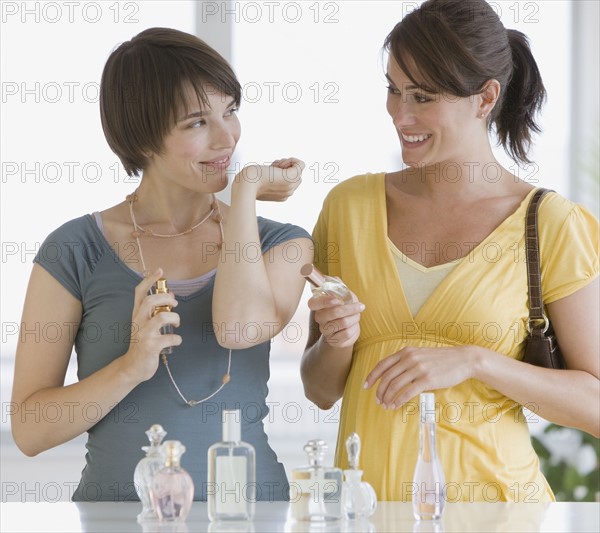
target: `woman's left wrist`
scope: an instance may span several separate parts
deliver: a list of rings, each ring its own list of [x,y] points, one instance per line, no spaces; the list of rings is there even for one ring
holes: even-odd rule
[[[248,177],[240,172],[232,182],[231,193],[232,204],[235,199],[246,199],[253,202],[256,200],[258,189],[257,184],[249,180]]]
[[[469,357],[470,361],[469,365],[471,369],[471,378],[481,380],[485,372],[485,366],[486,358],[484,353],[485,349],[479,346],[475,345],[469,345]]]

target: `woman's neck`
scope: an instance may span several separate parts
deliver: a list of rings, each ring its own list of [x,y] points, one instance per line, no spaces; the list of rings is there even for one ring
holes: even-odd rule
[[[143,179],[136,191],[137,199],[134,205],[137,222],[142,225],[148,224],[169,226],[171,231],[184,231],[196,223],[210,211],[213,200],[213,194],[196,192],[179,186],[170,182],[161,182]]]

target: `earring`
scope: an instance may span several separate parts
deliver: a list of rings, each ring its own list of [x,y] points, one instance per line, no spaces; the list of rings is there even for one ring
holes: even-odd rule
[[[484,118],[486,116],[485,113],[481,113],[479,116],[479,118]]]

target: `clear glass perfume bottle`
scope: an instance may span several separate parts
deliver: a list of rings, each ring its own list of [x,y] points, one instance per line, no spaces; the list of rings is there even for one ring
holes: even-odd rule
[[[301,269],[301,273],[312,286],[311,288],[313,295],[330,295],[338,297],[345,305],[353,302],[352,294],[346,285],[340,280],[322,273],[312,264],[305,264]]]
[[[435,520],[440,518],[443,514],[445,502],[445,478],[436,449],[436,433],[435,398],[433,393],[421,393],[420,398],[420,438],[419,455],[417,461],[413,480],[416,490],[413,496],[413,514],[417,520]]]
[[[155,294],[164,294],[168,293],[167,279],[163,278],[159,278],[156,283],[154,290]],[[170,312],[172,308],[170,305],[160,305],[156,306],[152,314],[154,316],[161,312]],[[161,334],[173,334],[173,327],[170,323],[160,328]],[[166,347],[161,351],[160,355],[170,355],[173,351],[173,347]]]
[[[292,518],[298,521],[322,522],[343,519],[342,480],[342,472],[340,468],[322,466],[327,446],[323,440],[311,440],[303,447],[308,456],[308,466],[292,469],[292,480],[290,484],[290,505]]]
[[[160,452],[160,446],[167,433],[160,424],[154,424],[145,432],[150,442],[150,446],[143,446],[142,449],[147,454],[137,463],[134,473],[134,483],[135,489],[142,503],[142,512],[138,514],[137,518],[138,522],[149,520],[155,520],[158,518],[152,506],[150,495],[151,482],[155,473],[159,471],[165,464]]]
[[[177,440],[167,440],[161,446],[161,452],[165,460],[164,467],[155,474],[151,483],[151,498],[154,509],[160,521],[185,521],[191,508],[194,495],[194,483],[189,473],[180,466],[181,457],[185,451],[185,447]]]
[[[207,492],[208,508],[208,516],[211,521],[244,520],[251,520],[253,516],[256,498],[256,467],[255,450],[252,445],[241,440],[241,412],[237,410],[223,410],[222,415],[222,441],[214,444],[208,449],[208,488]]]
[[[346,514],[349,519],[357,519],[369,517],[374,513],[377,505],[377,496],[372,486],[367,482],[362,480],[363,471],[359,469],[359,461],[361,445],[359,435],[353,432],[346,441],[346,447],[348,458],[349,469],[344,470],[345,481],[343,486],[344,496],[344,505]]]

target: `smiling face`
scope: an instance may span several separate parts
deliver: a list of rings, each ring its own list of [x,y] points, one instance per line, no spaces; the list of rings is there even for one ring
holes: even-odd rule
[[[478,152],[488,141],[485,121],[478,117],[480,100],[480,96],[462,98],[443,93],[428,92],[413,83],[401,69],[391,55],[387,72],[388,83],[387,110],[391,117],[398,133],[402,148],[402,154],[405,164],[412,167],[421,167],[452,162],[457,163],[473,160]]]
[[[241,134],[241,129],[237,114],[237,105],[233,97],[206,87],[208,106],[201,105],[192,86],[185,89],[188,104],[178,112],[173,129],[163,139],[163,148],[160,153],[150,155],[143,174],[164,181],[170,181],[194,192],[213,193],[224,189],[227,185],[228,179],[227,170],[231,162],[231,158]]]

